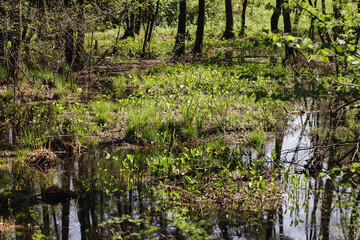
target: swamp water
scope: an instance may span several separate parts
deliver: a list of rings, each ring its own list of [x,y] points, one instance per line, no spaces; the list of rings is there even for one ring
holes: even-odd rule
[[[160,160],[169,156],[162,150],[118,149],[114,146],[103,148],[90,146],[81,154],[69,157],[60,155],[61,163],[47,174],[29,168],[23,164],[19,164],[14,156],[2,156],[0,174],[1,209],[0,216],[1,239],[108,239],[115,238],[145,239],[151,237],[155,239],[183,239],[192,237],[183,233],[189,227],[196,236],[198,226],[216,239],[357,239],[360,233],[356,226],[358,208],[357,203],[358,198],[356,184],[345,186],[331,187],[335,180],[325,175],[315,176],[314,172],[324,172],[331,162],[333,152],[327,154],[317,149],[326,149],[324,145],[317,145],[320,141],[315,140],[307,135],[312,122],[313,116],[306,114],[295,118],[291,127],[285,132],[277,135],[259,149],[241,149],[237,146],[228,147],[227,161],[234,157],[250,165],[258,159],[263,159],[262,165],[269,168],[282,164],[283,173],[279,175],[279,181],[284,189],[275,209],[245,210],[240,209],[228,211],[224,205],[222,209],[191,206],[182,212],[180,207],[173,210],[166,208],[166,201],[171,202],[165,192],[172,192],[175,187],[164,182],[160,186],[158,182],[165,180],[166,168],[171,168],[171,164],[160,164]],[[355,145],[342,144],[337,151],[346,152]],[[206,145],[200,158],[205,163],[209,154],[205,154]],[[13,139],[16,132],[10,127],[9,136]],[[155,164],[159,161],[158,168],[149,168],[150,164]],[[149,179],[154,175],[159,177],[157,182]],[[193,221],[197,222],[196,226],[188,224]],[[321,158],[322,163],[315,162]],[[165,210],[159,210],[161,205]]]

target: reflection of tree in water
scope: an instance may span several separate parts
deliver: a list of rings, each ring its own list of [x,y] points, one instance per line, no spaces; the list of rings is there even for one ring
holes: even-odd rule
[[[40,208],[41,221],[40,225],[42,234],[55,236],[56,239],[69,239],[72,234],[70,230],[75,220],[79,227],[79,233],[83,239],[101,239],[110,237],[114,234],[125,237],[135,233],[143,233],[151,226],[157,226],[156,236],[160,239],[166,239],[171,237],[179,239],[183,238],[179,229],[173,226],[171,219],[171,211],[159,211],[147,184],[142,182],[142,177],[134,173],[121,173],[122,165],[112,159],[104,161],[104,151],[97,151],[82,154],[77,161],[72,160],[64,162],[61,176],[56,184],[64,193],[76,188],[80,196],[74,201],[68,198],[60,202],[61,209],[55,205],[43,204]],[[285,150],[286,132],[277,133],[275,139],[273,166],[275,168],[285,164],[296,166],[296,172],[291,174],[296,176],[309,174],[308,181],[295,189],[300,193],[298,201],[299,207],[298,212],[294,211],[293,219],[300,218],[300,214],[304,211],[304,239],[328,239],[332,238],[334,211],[340,211],[343,216],[348,216],[348,220],[343,221],[344,231],[349,239],[356,239],[359,234],[358,229],[359,213],[357,204],[360,200],[358,183],[354,182],[347,186],[338,187],[339,182],[336,176],[330,170],[335,167],[342,167],[359,160],[358,130],[352,129],[346,138],[341,139],[338,134],[342,127],[349,128],[346,124],[346,114],[339,111],[331,115],[322,112],[308,113],[301,117],[301,126],[295,147],[291,150],[293,155],[286,159]],[[276,209],[267,209],[261,212],[243,213],[240,208],[238,212],[228,220],[225,213],[216,213],[217,234],[224,239],[230,239],[234,237],[242,237],[250,239],[286,239],[290,237],[284,228],[287,223],[289,216],[286,212],[290,206],[285,204]],[[23,168],[14,165],[11,177],[15,188],[30,192],[40,185],[41,196],[47,192],[50,180],[36,180],[32,175],[25,173]],[[29,236],[33,235],[34,229],[27,233],[20,229],[20,225],[32,222],[25,211],[23,217],[19,218],[17,230]],[[114,217],[127,216],[128,218],[100,228],[100,224]],[[204,216],[195,208],[191,208],[188,214],[189,219],[196,219]],[[226,153],[221,158],[224,162],[231,161],[234,155]],[[106,189],[112,191],[115,185],[119,190],[114,195],[106,193]],[[329,174],[329,178],[315,177],[319,172]],[[118,158],[124,160],[129,152],[123,151]],[[239,158],[249,162],[253,161],[253,155],[250,149],[249,159]],[[340,191],[344,190],[353,192],[343,197]],[[279,180],[285,181],[283,174],[278,174]],[[136,222],[137,219],[147,219],[148,222],[142,221]],[[309,129],[316,129],[307,135]],[[306,140],[309,146],[302,145]],[[108,183],[113,180],[114,186]],[[305,154],[301,154],[305,150],[309,151]],[[346,198],[346,203],[340,202]]]
[[[304,202],[305,206],[303,210],[306,214],[305,230],[307,239],[331,239],[334,232],[335,223],[343,235],[348,235],[350,239],[355,239],[354,227],[353,223],[357,224],[359,215],[357,206],[358,200],[358,187],[349,188],[349,179],[345,180],[343,176],[347,174],[343,167],[346,167],[359,160],[358,147],[359,143],[358,140],[359,133],[356,128],[351,129],[348,124],[348,117],[346,111],[331,111],[329,112],[315,112],[311,113],[311,118],[307,117],[302,127],[304,130],[308,125],[310,129],[310,147],[300,147],[300,143],[295,149],[294,155],[303,150],[311,150],[310,156],[308,156],[304,165],[299,162],[303,169],[301,173],[310,175],[305,186],[305,191],[299,199],[294,201]],[[339,212],[341,216],[339,220],[334,211]],[[326,178],[324,178],[319,173],[325,174]],[[291,185],[290,189],[296,187]],[[348,194],[350,190],[353,194]],[[298,141],[300,142],[301,134]],[[349,213],[351,208],[351,216]],[[317,223],[318,219],[321,222]],[[342,174],[336,173],[338,171]]]

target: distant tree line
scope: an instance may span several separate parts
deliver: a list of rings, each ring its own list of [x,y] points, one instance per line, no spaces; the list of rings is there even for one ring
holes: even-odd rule
[[[83,70],[89,57],[85,49],[85,34],[103,28],[107,25],[122,27],[126,30],[119,39],[134,37],[143,31],[144,39],[140,56],[147,57],[147,50],[153,34],[154,27],[158,24],[178,25],[173,54],[177,57],[181,57],[185,52],[186,35],[188,35],[187,26],[189,19],[197,19],[197,26],[195,42],[192,52],[200,55],[202,51],[206,19],[206,0],[198,0],[197,17],[192,12],[191,17],[187,10],[187,0],[171,0],[166,2],[167,6],[159,0],[30,0],[9,0],[0,2],[0,55],[7,70],[7,83],[16,82],[19,73],[25,71],[23,68],[24,64],[31,69],[34,65],[30,42],[38,39],[46,43],[47,50],[51,49],[56,56],[64,59],[68,67],[73,71]],[[283,15],[284,34],[291,34],[293,30],[292,24],[297,28],[301,14],[307,12],[311,23],[307,38],[314,40],[316,34],[323,44],[333,44],[339,40],[351,42],[356,49],[360,39],[360,28],[356,23],[358,19],[354,13],[344,11],[350,3],[346,3],[334,1],[332,13],[326,13],[325,0],[320,3],[315,0],[303,1],[294,1],[291,6],[288,0],[276,0],[273,5],[268,3],[267,8],[273,11],[269,24],[271,32],[275,34],[279,32],[279,18]],[[226,26],[223,32],[223,39],[229,39],[235,38],[232,0],[224,0]],[[242,0],[241,19],[241,28],[238,35],[243,37],[246,33],[246,13],[248,0]],[[294,58],[295,50],[291,44],[285,44],[286,59]],[[353,24],[349,27],[349,18],[352,19]],[[360,7],[356,4],[355,11]],[[316,9],[321,6],[321,12]],[[296,19],[291,21],[291,15]],[[333,25],[330,28],[330,21]]]

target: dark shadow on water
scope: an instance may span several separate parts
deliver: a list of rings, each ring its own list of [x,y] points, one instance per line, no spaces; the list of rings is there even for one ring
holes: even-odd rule
[[[90,148],[77,157],[64,157],[61,164],[47,174],[31,170],[25,166],[16,162],[14,158],[8,158],[8,167],[0,168],[1,212],[2,221],[14,225],[11,231],[1,235],[1,239],[30,239],[35,234],[42,234],[58,239],[109,239],[116,237],[146,238],[150,227],[155,227],[154,239],[184,239],[180,229],[171,224],[172,212],[162,212],[157,210],[158,206],[151,188],[155,183],[150,180],[150,175],[154,174],[163,180],[167,176],[159,176],[148,171],[148,159],[163,156],[161,150],[116,150],[109,148]],[[342,116],[328,116],[317,113],[307,114],[295,117],[291,128],[284,132],[278,132],[266,147],[271,156],[264,154],[254,154],[253,149],[245,149],[238,146],[225,148],[218,156],[220,163],[235,169],[239,161],[249,165],[257,160],[257,155],[266,158],[271,164],[262,167],[272,169],[283,166],[282,171],[277,177],[284,185],[285,191],[282,195],[278,208],[247,212],[240,209],[230,212],[224,211],[204,212],[195,208],[188,212],[189,219],[196,221],[201,218],[212,225],[204,227],[215,239],[338,239],[346,236],[350,239],[356,239],[358,232],[359,220],[358,205],[360,198],[358,183],[352,178],[348,185],[339,184],[339,176],[329,170],[338,167],[344,167],[346,162],[356,162],[360,158],[356,155],[358,134],[354,131],[354,139],[342,141],[334,134],[334,130],[343,126]],[[331,129],[332,131],[315,131],[310,133],[310,129],[314,127],[318,129]],[[8,132],[1,132],[2,139],[8,139]],[[13,129],[15,135],[20,134],[15,125]],[[208,160],[202,156],[202,165]],[[49,191],[56,197],[49,198]],[[218,153],[211,152],[207,155],[213,155]]]

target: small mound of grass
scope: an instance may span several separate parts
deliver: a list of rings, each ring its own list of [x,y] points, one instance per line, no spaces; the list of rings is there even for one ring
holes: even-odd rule
[[[11,224],[9,224],[5,222],[0,221],[0,235],[3,234],[4,234],[11,231],[15,229],[15,225]]]
[[[30,169],[40,171],[47,174],[50,169],[55,167],[58,163],[58,158],[56,154],[45,149],[41,149],[31,152],[25,161],[25,163]]]

